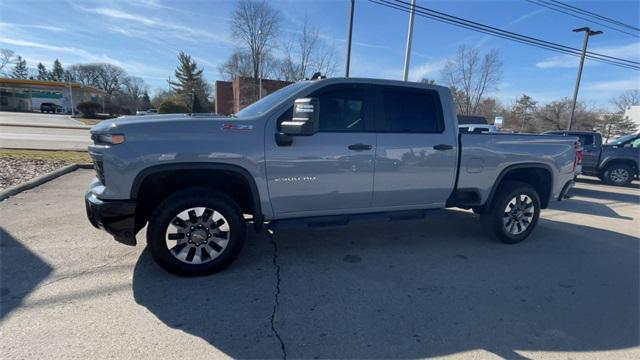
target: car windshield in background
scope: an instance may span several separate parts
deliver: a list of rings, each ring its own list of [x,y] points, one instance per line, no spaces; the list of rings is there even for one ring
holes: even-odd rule
[[[287,86],[269,95],[254,103],[235,114],[238,117],[249,117],[261,115],[279,103],[304,87],[311,83],[307,81],[300,81]]]
[[[626,135],[609,141],[607,144],[610,145],[620,145],[636,137],[638,135],[632,134],[628,135]]]

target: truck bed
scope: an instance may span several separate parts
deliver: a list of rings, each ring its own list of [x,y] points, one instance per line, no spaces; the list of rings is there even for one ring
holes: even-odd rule
[[[562,136],[524,134],[480,133],[468,134],[460,134],[460,141],[459,170],[455,195],[464,194],[458,202],[467,202],[472,207],[473,203],[485,204],[492,192],[495,185],[499,184],[502,176],[506,171],[533,164],[541,169],[541,177],[544,170],[550,174],[552,187],[550,198],[558,198],[565,184],[574,178],[575,144],[578,138]]]

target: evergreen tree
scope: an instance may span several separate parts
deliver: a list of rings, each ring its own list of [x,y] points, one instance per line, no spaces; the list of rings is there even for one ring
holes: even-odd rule
[[[607,114],[602,117],[602,121],[599,127],[599,130],[602,134],[606,141],[612,138],[636,132],[638,130],[636,125],[633,120],[621,114]]]
[[[38,63],[37,68],[38,73],[37,78],[37,80],[47,80],[49,76],[45,66],[41,63]]]
[[[64,75],[64,70],[59,60],[57,59],[56,59],[53,64],[52,70],[49,74],[49,80],[54,81],[62,82],[65,81]]]
[[[524,127],[534,118],[534,114],[537,108],[537,101],[534,101],[529,95],[523,94],[516,102],[515,106],[513,110],[514,114],[516,118],[515,121],[520,123],[520,131],[535,131],[531,126]]]
[[[151,108],[151,101],[149,96],[148,91],[145,90],[142,96],[141,100],[141,104],[140,106],[141,110],[147,110]]]
[[[12,78],[19,79],[27,79],[28,77],[28,72],[26,60],[25,60],[20,56],[18,56],[13,69],[12,72]]]
[[[185,104],[191,113],[204,112],[208,110],[208,89],[202,77],[203,69],[199,69],[197,64],[187,53],[181,52],[178,56],[179,64],[175,71],[175,76],[177,80],[169,82],[173,90],[181,101]]]

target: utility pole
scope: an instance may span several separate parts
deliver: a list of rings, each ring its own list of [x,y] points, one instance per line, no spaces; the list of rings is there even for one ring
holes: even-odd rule
[[[574,117],[575,110],[577,99],[581,78],[585,57],[588,44],[589,37],[597,35],[604,33],[601,31],[593,31],[588,27],[584,27],[582,28],[574,29],[573,32],[585,32],[582,51],[579,64],[578,73],[573,96],[572,107],[568,126],[568,130],[571,130]]]
[[[350,10],[349,21],[348,34],[347,47],[346,64],[345,77],[349,78],[350,64],[350,60],[352,41],[353,20],[354,16],[354,12],[355,0],[351,0],[350,3]]]
[[[69,95],[70,99],[71,111],[72,116],[75,116],[75,113],[72,90],[71,77],[70,73],[68,76]]]
[[[408,81],[408,77],[410,62],[410,57],[412,41],[413,29],[414,25],[415,9],[415,4],[416,0],[412,0],[411,3],[407,39],[406,46],[405,59],[404,66],[403,81]]]
[[[258,75],[259,81],[258,79],[259,91],[259,99],[263,98],[262,97],[262,68],[261,64],[262,60],[262,53],[259,53],[258,70]],[[258,34],[260,38],[260,43],[262,43],[262,31],[260,30],[259,29]]]

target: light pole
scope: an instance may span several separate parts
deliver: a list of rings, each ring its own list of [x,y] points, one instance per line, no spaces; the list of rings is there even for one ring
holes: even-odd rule
[[[262,68],[261,64],[262,60],[262,54],[261,51],[258,55],[258,64],[259,90],[259,99],[263,98],[262,97]],[[260,29],[258,32],[259,39],[259,43],[262,43],[262,32]]]
[[[572,107],[568,126],[568,130],[571,130],[574,117],[574,115],[577,99],[581,78],[589,37],[597,35],[604,33],[601,31],[594,31],[587,27],[582,28],[574,29],[573,32],[585,32],[582,51],[581,55],[575,87],[573,96]]]
[[[346,64],[345,77],[349,78],[350,64],[350,59],[352,40],[353,20],[354,16],[354,12],[355,0],[351,0],[350,5],[349,25],[348,30],[347,49],[346,60]]]
[[[72,116],[75,116],[75,112],[73,99],[72,86],[71,80],[71,76],[69,73],[68,77],[69,95],[70,99],[71,111]]]
[[[416,0],[411,0],[411,6],[410,10],[408,30],[406,47],[405,58],[403,78],[403,81],[407,81],[408,77],[410,61],[410,57],[412,41],[413,30],[414,24],[415,8],[415,4]]]

